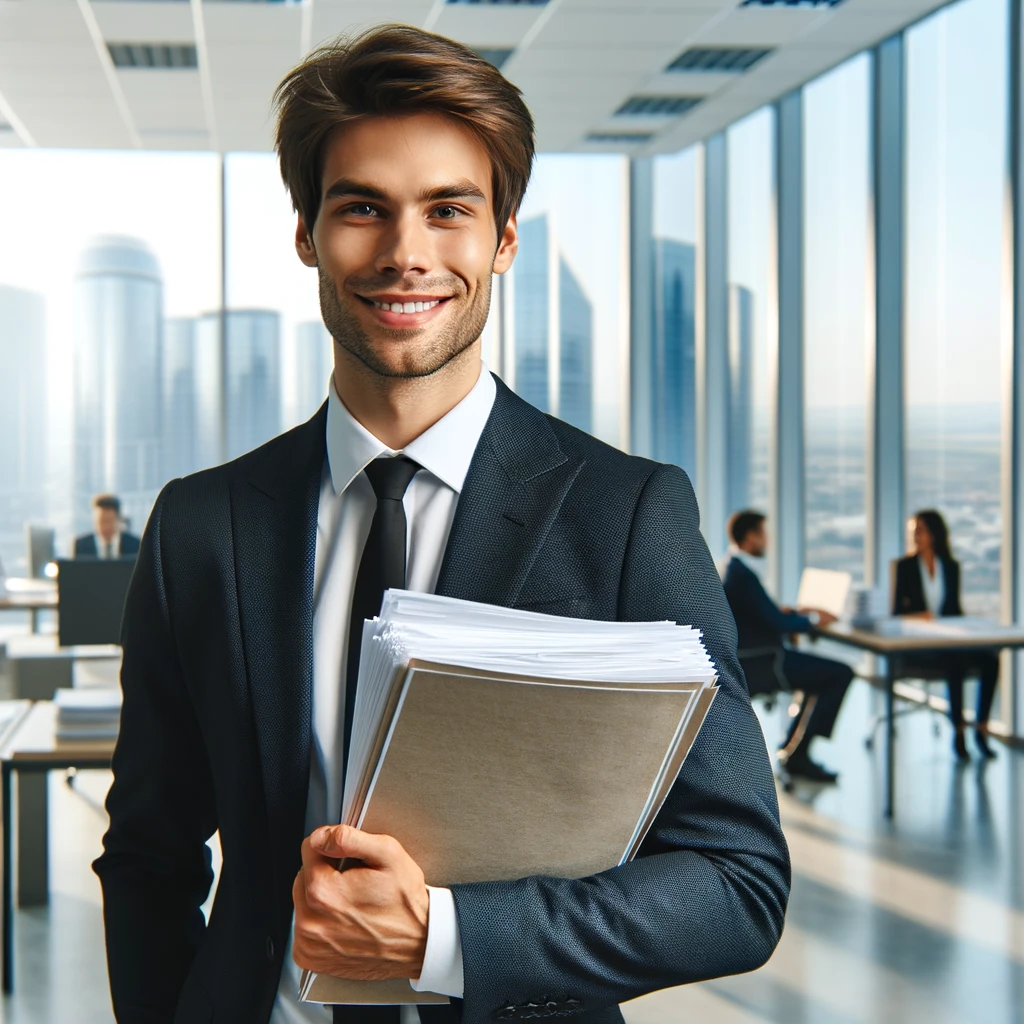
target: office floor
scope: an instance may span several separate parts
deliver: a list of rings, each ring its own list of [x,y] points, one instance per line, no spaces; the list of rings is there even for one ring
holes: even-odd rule
[[[758,973],[650,995],[625,1007],[628,1024],[672,1022],[728,1024],[887,1024],[965,1024],[1022,1024],[1024,1020],[1024,753],[1001,750],[996,763],[956,768],[950,756],[947,726],[935,738],[929,716],[915,715],[900,725],[898,804],[896,824],[888,825],[880,818],[880,761],[863,748],[862,739],[875,697],[862,682],[853,686],[834,739],[815,753],[843,773],[838,788],[781,794],[783,818],[793,855],[794,882],[785,935],[772,961]],[[79,774],[74,794],[59,774],[51,776],[51,905],[16,914],[16,995],[3,1001],[0,1020],[9,1024],[108,1024],[112,1020],[106,985],[99,888],[88,864],[99,851],[105,816],[86,800],[101,800],[110,776],[103,772]],[[764,719],[768,739],[779,735],[781,707]]]

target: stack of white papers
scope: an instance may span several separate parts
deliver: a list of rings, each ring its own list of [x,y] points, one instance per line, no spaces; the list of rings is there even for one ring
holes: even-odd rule
[[[364,624],[359,677],[343,803],[343,821],[357,824],[355,803],[360,781],[365,775],[397,670],[415,661],[533,678],[627,684],[676,683],[683,681],[711,686],[717,674],[697,629],[668,622],[608,622],[554,616],[402,590],[389,590],[385,595],[380,616]]]
[[[57,689],[54,700],[57,709],[57,726],[56,735],[58,739],[95,740],[117,739],[119,730],[122,693],[119,688],[84,688],[80,689]]]

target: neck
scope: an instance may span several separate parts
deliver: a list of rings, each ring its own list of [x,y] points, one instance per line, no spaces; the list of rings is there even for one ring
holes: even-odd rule
[[[334,381],[338,396],[352,416],[372,434],[391,449],[401,450],[441,419],[465,398],[477,383],[481,369],[481,348],[479,340],[435,373],[428,376],[410,378],[382,376],[376,373],[336,343]]]

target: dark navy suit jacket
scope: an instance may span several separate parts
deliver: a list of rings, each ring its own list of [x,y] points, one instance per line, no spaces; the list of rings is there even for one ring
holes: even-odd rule
[[[735,626],[702,535],[693,491],[684,472],[621,453],[523,403],[499,381],[496,401],[466,477],[440,572],[437,593],[507,606],[603,620],[673,620],[701,628],[722,686],[675,786],[635,861],[592,877],[570,880],[545,876],[453,887],[464,957],[465,999],[420,1011],[423,1021],[474,1023],[545,1015],[548,1000],[590,1024],[622,1021],[617,1004],[656,989],[753,969],[767,961],[780,937],[791,877],[766,748],[737,665]],[[234,462],[167,485],[154,507],[128,596],[123,627],[123,714],[108,805],[111,823],[96,869],[102,881],[109,967],[118,1022],[266,1023],[275,999],[292,915],[291,888],[300,860],[310,761],[314,544],[325,443],[325,408],[314,419]],[[212,883],[206,839],[219,828],[224,861],[210,922],[199,911]]]
[[[738,558],[733,557],[727,565],[723,586],[736,623],[739,650],[743,651],[781,645],[785,636],[809,632],[812,627],[810,619],[795,612],[784,612],[767,593],[759,577]]]
[[[74,546],[74,557],[98,557],[98,552],[95,534],[89,533],[76,538]],[[120,557],[136,556],[140,549],[140,537],[126,532],[121,534],[120,541]]]
[[[896,564],[896,572],[892,614],[899,615],[922,613],[928,610],[925,598],[919,563],[916,555],[910,555],[900,559]],[[942,557],[941,561],[944,579],[944,590],[943,603],[939,613],[943,616],[961,616],[963,613],[960,601],[960,565],[955,559]]]

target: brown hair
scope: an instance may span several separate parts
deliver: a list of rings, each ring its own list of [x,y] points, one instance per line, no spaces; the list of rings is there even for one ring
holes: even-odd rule
[[[339,126],[362,118],[432,112],[449,116],[468,128],[486,148],[491,161],[494,213],[499,239],[510,217],[518,210],[529,180],[534,154],[534,124],[519,89],[506,80],[496,67],[463,44],[408,26],[390,24],[375,27],[351,38],[343,37],[314,51],[284,78],[273,94],[277,120],[275,143],[282,176],[298,212],[310,232],[320,209],[324,147],[331,132]]]
[[[113,494],[104,493],[96,495],[92,500],[92,508],[114,511],[119,517],[121,510],[120,500]]]
[[[728,534],[735,545],[740,546],[749,534],[758,531],[766,519],[765,515],[755,510],[748,509],[734,513],[730,518],[727,525]]]

